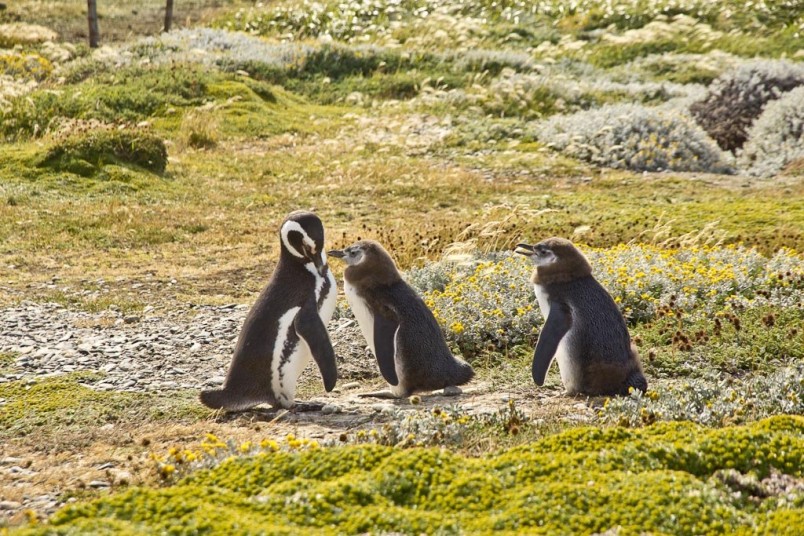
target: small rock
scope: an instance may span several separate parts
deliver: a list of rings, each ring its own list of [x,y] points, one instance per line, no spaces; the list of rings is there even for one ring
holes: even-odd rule
[[[120,470],[114,470],[111,472],[113,477],[115,485],[128,485],[132,480],[132,475],[128,471]]]
[[[343,389],[353,389],[361,387],[359,382],[350,382],[343,385]]]
[[[459,395],[463,392],[461,388],[457,386],[448,386],[443,389],[443,395],[446,396],[455,396]]]
[[[99,489],[106,488],[110,487],[110,483],[106,481],[96,480],[94,480],[89,483],[89,487],[96,489]]]
[[[376,403],[371,406],[372,410],[376,412],[385,413],[394,412],[394,405],[392,404],[380,403]]]
[[[18,502],[14,501],[13,501],[3,500],[5,501],[0,501],[0,510],[14,510],[18,509],[22,507],[22,504]]]
[[[334,404],[326,404],[322,409],[322,413],[326,415],[333,414],[341,413],[343,409],[339,406]]]
[[[138,321],[139,317],[132,315],[124,317],[124,323],[127,324],[132,324]]]

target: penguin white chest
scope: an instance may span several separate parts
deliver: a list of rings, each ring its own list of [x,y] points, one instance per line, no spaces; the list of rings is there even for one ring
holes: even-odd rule
[[[273,393],[278,403],[285,408],[291,407],[294,402],[297,381],[298,377],[311,356],[309,347],[303,339],[299,337],[293,344],[290,337],[293,327],[293,322],[301,307],[293,307],[285,312],[279,319],[276,339],[271,358],[271,385]]]
[[[564,336],[563,336],[556,349],[553,359],[557,361],[563,386],[567,392],[572,393],[577,392],[580,388],[581,382],[579,365],[576,360],[572,360],[572,354],[571,343],[572,327]],[[546,323],[550,313],[550,307],[549,296],[542,286],[535,284],[534,289],[541,313]]]
[[[374,340],[374,317],[364,299],[358,294],[356,289],[349,282],[345,281],[344,286],[346,297],[370,349],[372,354],[376,356]]]
[[[545,321],[549,315],[550,310],[549,299],[547,294],[542,285],[534,284],[534,290],[541,313]]]
[[[312,358],[312,353],[308,343],[298,335],[296,344],[290,347],[289,340],[294,320],[301,307],[294,307],[286,312],[279,320],[278,331],[272,358],[272,389],[279,404],[286,408],[292,407],[294,401],[298,379],[306,366]],[[311,271],[315,277],[315,295],[316,303],[321,303],[318,313],[324,325],[328,324],[335,310],[337,299],[337,291],[336,280],[331,272],[327,271],[326,276],[321,276],[316,269]],[[322,298],[322,291],[326,293]]]
[[[319,310],[319,315],[326,327],[329,322],[335,310],[337,302],[337,285],[336,280],[332,272],[328,270],[326,276],[329,283],[329,286],[322,285],[317,287],[316,300],[320,303],[320,292],[319,288],[325,287],[327,292],[323,300],[323,302]]]

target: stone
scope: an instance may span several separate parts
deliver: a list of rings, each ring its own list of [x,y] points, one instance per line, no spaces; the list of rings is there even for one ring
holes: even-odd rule
[[[334,404],[326,404],[322,409],[322,414],[326,415],[341,413],[343,409],[339,406]]]

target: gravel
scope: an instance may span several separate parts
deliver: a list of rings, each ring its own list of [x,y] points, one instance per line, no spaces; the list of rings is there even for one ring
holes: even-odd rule
[[[93,313],[66,308],[58,304],[25,302],[17,306],[0,309],[0,352],[14,354],[16,366],[0,371],[0,383],[18,380],[34,382],[39,378],[77,371],[99,372],[102,378],[90,385],[97,390],[156,391],[218,387],[224,380],[238,335],[248,310],[248,305],[201,306],[189,305],[177,310],[155,312],[147,306],[139,316],[112,310]],[[344,381],[377,377],[376,365],[366,356],[365,343],[354,320],[347,317],[339,317],[330,323],[329,330],[339,361],[339,371]],[[314,366],[308,366],[304,374],[318,374]]]

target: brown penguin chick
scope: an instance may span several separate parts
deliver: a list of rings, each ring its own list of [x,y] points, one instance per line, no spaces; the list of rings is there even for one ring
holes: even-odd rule
[[[348,265],[344,273],[344,287],[346,296],[369,346],[377,360],[381,374],[391,386],[391,393],[373,393],[369,396],[383,396],[404,397],[416,392],[428,391],[461,385],[469,381],[474,375],[472,367],[451,354],[437,321],[422,299],[402,278],[388,252],[378,242],[363,240],[341,250],[330,251],[328,255],[344,260]]]
[[[531,278],[542,315],[546,320],[535,349],[532,370],[533,379],[538,386],[543,385],[546,374],[553,360],[557,360],[562,382],[568,394],[605,395],[627,395],[630,387],[645,392],[647,385],[635,346],[631,342],[624,318],[609,294],[593,277],[591,267],[584,255],[568,240],[560,238],[550,238],[535,245],[518,244],[515,252],[529,257],[536,267]]]

